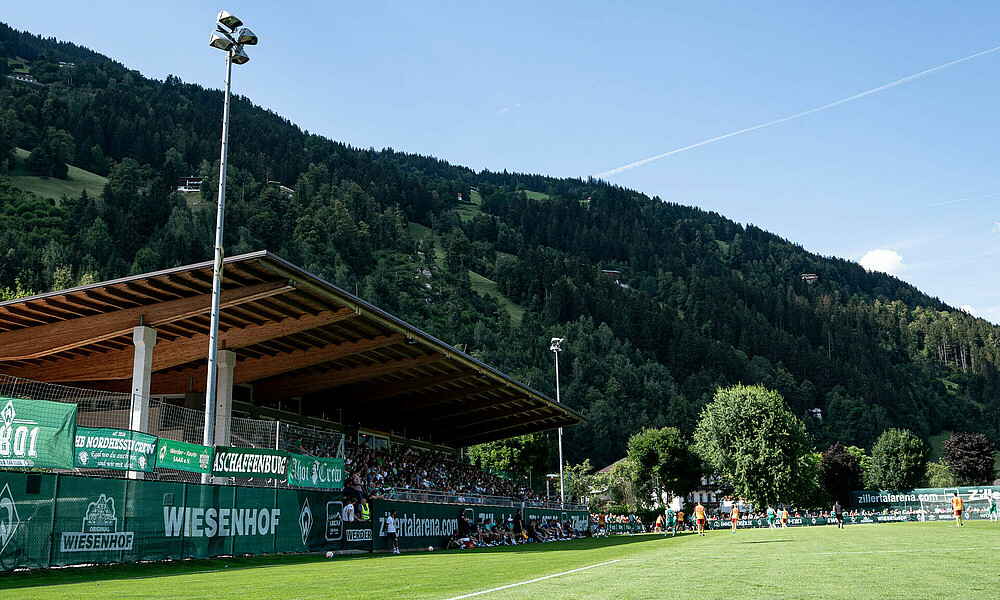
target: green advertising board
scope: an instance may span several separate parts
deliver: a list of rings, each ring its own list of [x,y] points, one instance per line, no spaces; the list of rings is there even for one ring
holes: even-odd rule
[[[161,438],[157,442],[157,458],[156,467],[199,473],[210,473],[212,465],[212,447],[205,446]]]
[[[481,505],[404,502],[375,499],[371,502],[373,519],[373,545],[375,551],[389,551],[392,546],[385,530],[385,522],[392,508],[397,511],[396,519],[398,543],[401,549],[424,549],[428,547],[440,548],[445,546],[452,535],[457,532],[459,514],[463,515],[476,524],[481,517],[484,523],[491,521],[498,523],[512,518],[521,508]],[[570,522],[574,529],[585,531],[589,525],[589,513],[585,511],[575,511],[530,507],[525,509],[526,520],[537,520],[559,519]]]
[[[344,458],[320,458],[291,453],[289,455],[287,481],[289,485],[299,487],[338,490],[343,488],[344,472]]]
[[[75,466],[81,468],[92,468],[152,472],[156,463],[157,437],[144,433],[118,429],[77,427],[75,439]]]
[[[278,479],[285,480],[288,476],[289,456],[287,452],[268,449],[216,446],[212,466],[213,475],[223,477]]]
[[[0,467],[72,469],[74,464],[74,439],[76,431],[76,418],[77,408],[76,404],[0,397]]]
[[[1000,497],[1000,486],[977,486],[975,487],[929,488],[922,488],[898,490],[868,490],[852,492],[852,507],[856,509],[881,510],[883,509],[896,510],[927,508],[931,505],[948,505],[956,492],[966,504],[986,503],[991,495],[995,497]]]

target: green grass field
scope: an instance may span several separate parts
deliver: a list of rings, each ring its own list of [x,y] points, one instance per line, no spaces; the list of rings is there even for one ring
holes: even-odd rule
[[[14,164],[9,173],[11,183],[25,191],[31,192],[40,197],[58,200],[63,196],[70,197],[77,197],[85,189],[89,195],[94,196],[100,195],[107,181],[105,177],[69,165],[68,178],[64,180],[49,177],[45,178],[29,174],[23,164],[29,154],[25,149],[15,149],[16,156]]]
[[[584,598],[644,599],[675,598],[818,598],[859,599],[890,598],[993,597],[998,588],[997,571],[1000,566],[1000,525],[971,520],[963,529],[941,523],[858,525],[839,530],[832,526],[766,530],[716,531],[701,539],[691,534],[666,539],[658,535],[624,536],[522,547],[373,556],[325,558],[317,556],[241,558],[68,569],[0,575],[0,598],[188,598],[239,599],[356,597],[373,598],[453,599],[470,595],[489,600],[544,598],[548,600]]]

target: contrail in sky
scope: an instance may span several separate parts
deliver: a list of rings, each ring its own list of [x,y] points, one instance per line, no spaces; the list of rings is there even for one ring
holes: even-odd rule
[[[993,193],[957,199],[933,203],[920,206],[919,208],[925,208],[945,205],[962,202],[987,198],[1000,196],[1000,192],[996,193]]]
[[[657,160],[732,137],[789,121],[815,113],[909,82],[942,69],[1000,50],[1000,45],[920,72],[872,89],[821,106],[779,119],[729,133],[631,163],[597,174],[597,178],[606,178]]]

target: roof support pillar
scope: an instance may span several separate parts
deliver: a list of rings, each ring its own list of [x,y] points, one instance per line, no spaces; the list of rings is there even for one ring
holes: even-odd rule
[[[236,362],[236,352],[228,350],[219,350],[217,354],[216,402],[215,413],[215,430],[214,443],[218,446],[229,446],[231,439],[231,427],[234,369]]]
[[[134,431],[149,433],[149,400],[152,370],[152,353],[157,341],[157,331],[151,327],[143,326],[138,326],[133,329],[133,341],[135,348],[134,352],[132,380],[130,416],[129,428]],[[142,479],[142,472],[129,471],[128,475],[130,479]]]

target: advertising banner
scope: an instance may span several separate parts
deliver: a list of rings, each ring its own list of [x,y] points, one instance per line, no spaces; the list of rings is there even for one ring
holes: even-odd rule
[[[577,531],[585,531],[589,528],[590,522],[590,516],[588,511],[582,511],[564,510],[549,508],[542,508],[527,506],[525,510],[527,520],[536,520],[543,522],[552,519],[557,519],[561,522],[569,521],[571,528]]]
[[[287,452],[268,449],[216,446],[212,469],[213,475],[223,477],[258,478],[286,480],[288,476],[289,456]]]
[[[344,469],[344,458],[320,458],[291,453],[289,455],[287,481],[290,486],[337,490],[343,489]]]
[[[987,503],[989,496],[1000,497],[1000,486],[979,486],[975,487],[931,488],[923,488],[900,490],[868,490],[852,492],[852,507],[856,509],[883,510],[881,509],[900,510],[923,507],[927,509],[936,504],[948,504],[954,493],[958,493],[965,504]]]
[[[160,438],[157,444],[157,458],[156,467],[199,473],[210,473],[212,465],[212,447],[205,446],[172,440]]]
[[[92,468],[152,472],[156,463],[157,437],[147,434],[128,430],[78,427],[75,437],[75,466],[81,468]]]
[[[457,529],[460,514],[474,521],[500,521],[513,518],[517,508],[373,500],[372,507],[373,521],[343,522],[343,494],[321,490],[265,488],[0,471],[0,570],[84,564],[129,562],[284,552],[369,552],[391,548],[385,533],[384,521],[390,509],[396,508],[400,547],[406,549],[442,548]]]
[[[475,508],[454,504],[420,503],[379,500],[371,500],[373,527],[373,551],[388,551],[392,549],[392,544],[386,533],[385,524],[391,510],[395,509],[397,513],[395,517],[398,541],[400,549],[414,549],[432,547],[436,548],[445,547],[450,537],[458,530],[458,516],[467,512],[470,517],[474,515]]]
[[[77,408],[76,404],[0,397],[0,467],[73,469],[74,439],[76,431],[76,418]]]

